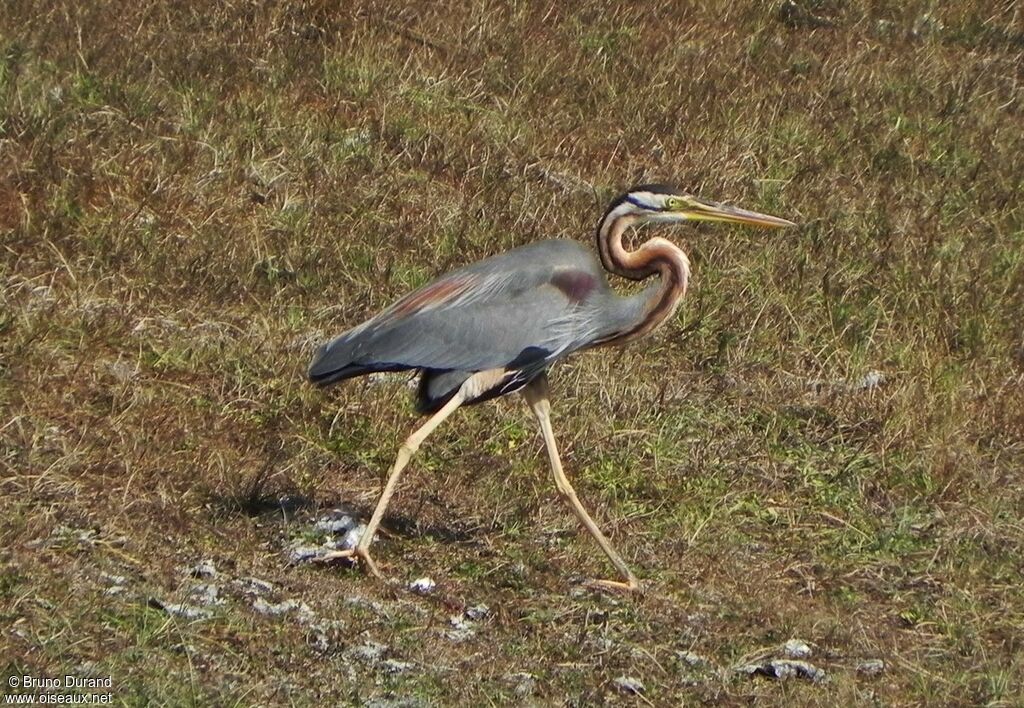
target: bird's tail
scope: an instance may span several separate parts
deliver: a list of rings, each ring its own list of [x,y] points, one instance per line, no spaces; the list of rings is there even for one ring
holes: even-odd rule
[[[308,370],[308,380],[317,386],[324,387],[343,380],[377,372],[408,370],[415,367],[400,363],[377,361],[359,356],[355,341],[344,335],[320,347]]]

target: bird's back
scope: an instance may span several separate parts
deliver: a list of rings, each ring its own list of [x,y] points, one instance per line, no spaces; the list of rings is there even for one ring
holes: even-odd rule
[[[607,300],[616,299],[594,254],[577,241],[551,240],[526,245],[460,268],[410,293],[382,312],[322,347],[308,370],[311,381],[323,385],[376,371],[423,370],[418,403],[423,410],[435,409],[473,372],[501,368],[518,372],[505,386],[478,401],[518,388],[557,359],[598,339],[617,324],[597,317],[608,312]]]

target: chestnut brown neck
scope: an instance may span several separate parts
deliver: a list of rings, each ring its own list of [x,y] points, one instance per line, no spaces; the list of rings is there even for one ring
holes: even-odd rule
[[[645,291],[645,302],[640,317],[629,329],[606,341],[624,342],[649,334],[672,315],[686,292],[690,270],[689,259],[682,250],[666,239],[657,237],[646,240],[636,251],[627,251],[622,244],[623,235],[627,228],[638,224],[642,220],[636,214],[620,214],[613,209],[603,219],[597,230],[597,245],[603,266],[609,272],[628,279],[638,281],[657,275],[660,281],[657,287]]]

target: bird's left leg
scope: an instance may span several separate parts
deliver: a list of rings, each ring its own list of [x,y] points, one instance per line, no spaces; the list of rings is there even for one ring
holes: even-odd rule
[[[550,412],[549,389],[546,375],[542,375],[523,388],[523,394],[539,422],[545,442],[553,475],[558,489],[569,503],[576,515],[624,579],[624,582],[608,580],[594,580],[589,583],[602,588],[623,591],[634,591],[640,588],[639,582],[625,562],[616,552],[584,508],[563,471],[550,420]]]
[[[332,552],[319,557],[319,561],[328,561],[341,558],[361,559],[370,573],[377,577],[382,577],[375,563],[369,554],[369,548],[402,472],[412,456],[428,436],[446,419],[466,401],[475,398],[504,379],[505,370],[490,370],[473,374],[461,386],[456,394],[424,424],[413,432],[405,441],[399,449],[396,460],[391,470],[383,491],[367,526],[355,548]]]
[[[371,574],[379,578],[381,574],[369,553],[369,548],[402,472],[412,456],[426,438],[432,432],[464,402],[465,398],[458,393],[449,401],[423,425],[413,432],[400,447],[397,456],[379,500],[371,517],[355,548],[331,552],[322,556],[317,560],[326,561],[342,558],[361,559]]]

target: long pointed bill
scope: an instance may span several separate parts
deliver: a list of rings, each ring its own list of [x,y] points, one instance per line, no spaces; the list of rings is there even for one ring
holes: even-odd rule
[[[694,199],[689,208],[685,210],[685,217],[689,220],[737,223],[772,228],[779,228],[797,226],[794,222],[777,217],[743,209],[729,205],[708,201]]]

